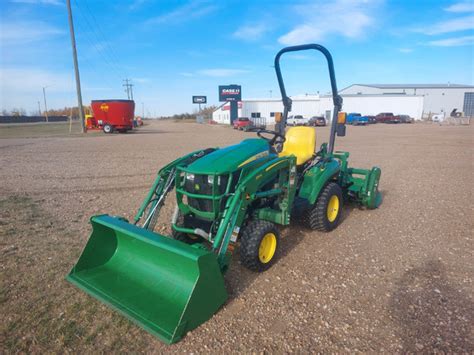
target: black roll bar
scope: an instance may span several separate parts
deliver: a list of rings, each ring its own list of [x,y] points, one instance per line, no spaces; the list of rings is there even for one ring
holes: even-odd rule
[[[280,67],[280,58],[284,53],[308,50],[313,49],[322,53],[326,58],[328,65],[331,87],[334,107],[330,133],[330,137],[328,149],[329,154],[333,152],[336,133],[337,118],[338,114],[342,107],[342,97],[338,93],[333,62],[330,52],[323,46],[316,44],[306,44],[302,45],[292,46],[281,49],[277,54],[274,61],[274,65],[282,98],[284,109],[282,120],[276,124],[276,131],[284,136],[288,114],[292,108],[292,100],[287,95]]]

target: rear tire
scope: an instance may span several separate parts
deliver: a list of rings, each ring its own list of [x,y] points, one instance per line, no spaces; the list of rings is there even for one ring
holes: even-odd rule
[[[266,270],[272,266],[276,260],[279,248],[279,231],[273,223],[261,220],[254,220],[249,222],[243,231],[240,240],[240,261],[245,267],[253,271],[261,272]]]
[[[113,133],[113,126],[109,125],[110,124],[105,124],[103,127],[104,134],[105,133],[110,134],[108,133]]]
[[[313,206],[309,210],[305,212],[304,221],[307,227],[313,230],[317,230],[327,232],[331,231],[337,227],[340,221],[343,202],[342,188],[336,183],[330,181],[324,188]]]

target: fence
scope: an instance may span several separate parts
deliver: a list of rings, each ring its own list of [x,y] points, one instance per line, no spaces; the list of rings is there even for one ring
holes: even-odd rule
[[[0,116],[0,124],[23,123],[31,123],[46,122],[46,118],[43,116]],[[48,116],[48,121],[51,122],[66,122],[69,120],[69,116]]]

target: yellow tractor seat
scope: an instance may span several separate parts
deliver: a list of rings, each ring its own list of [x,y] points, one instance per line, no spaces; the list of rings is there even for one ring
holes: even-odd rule
[[[286,140],[283,145],[283,150],[279,153],[279,157],[292,155],[296,156],[296,164],[301,165],[308,161],[315,153],[316,139],[316,134],[315,129],[311,127],[306,127],[299,126],[290,128],[285,134]]]

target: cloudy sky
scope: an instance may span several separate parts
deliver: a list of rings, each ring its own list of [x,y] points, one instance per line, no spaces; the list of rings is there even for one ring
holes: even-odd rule
[[[325,46],[333,53],[339,89],[354,83],[443,83],[474,84],[474,1],[420,0],[390,0],[227,1],[71,0],[76,30],[78,54],[84,103],[93,99],[126,98],[122,80],[129,77],[134,85],[134,95],[140,115],[143,102],[146,115],[163,115],[191,111],[196,108],[191,104],[191,95],[207,95],[209,104],[218,104],[217,86],[221,84],[242,84],[243,98],[277,97],[279,93],[273,69],[273,57],[283,46],[314,42]],[[24,108],[33,114],[42,98],[42,88],[46,87],[49,108],[57,108],[76,104],[72,59],[65,0],[0,0],[0,109]],[[290,95],[328,91],[329,86],[324,60],[315,53],[305,52],[287,56],[282,63]]]

